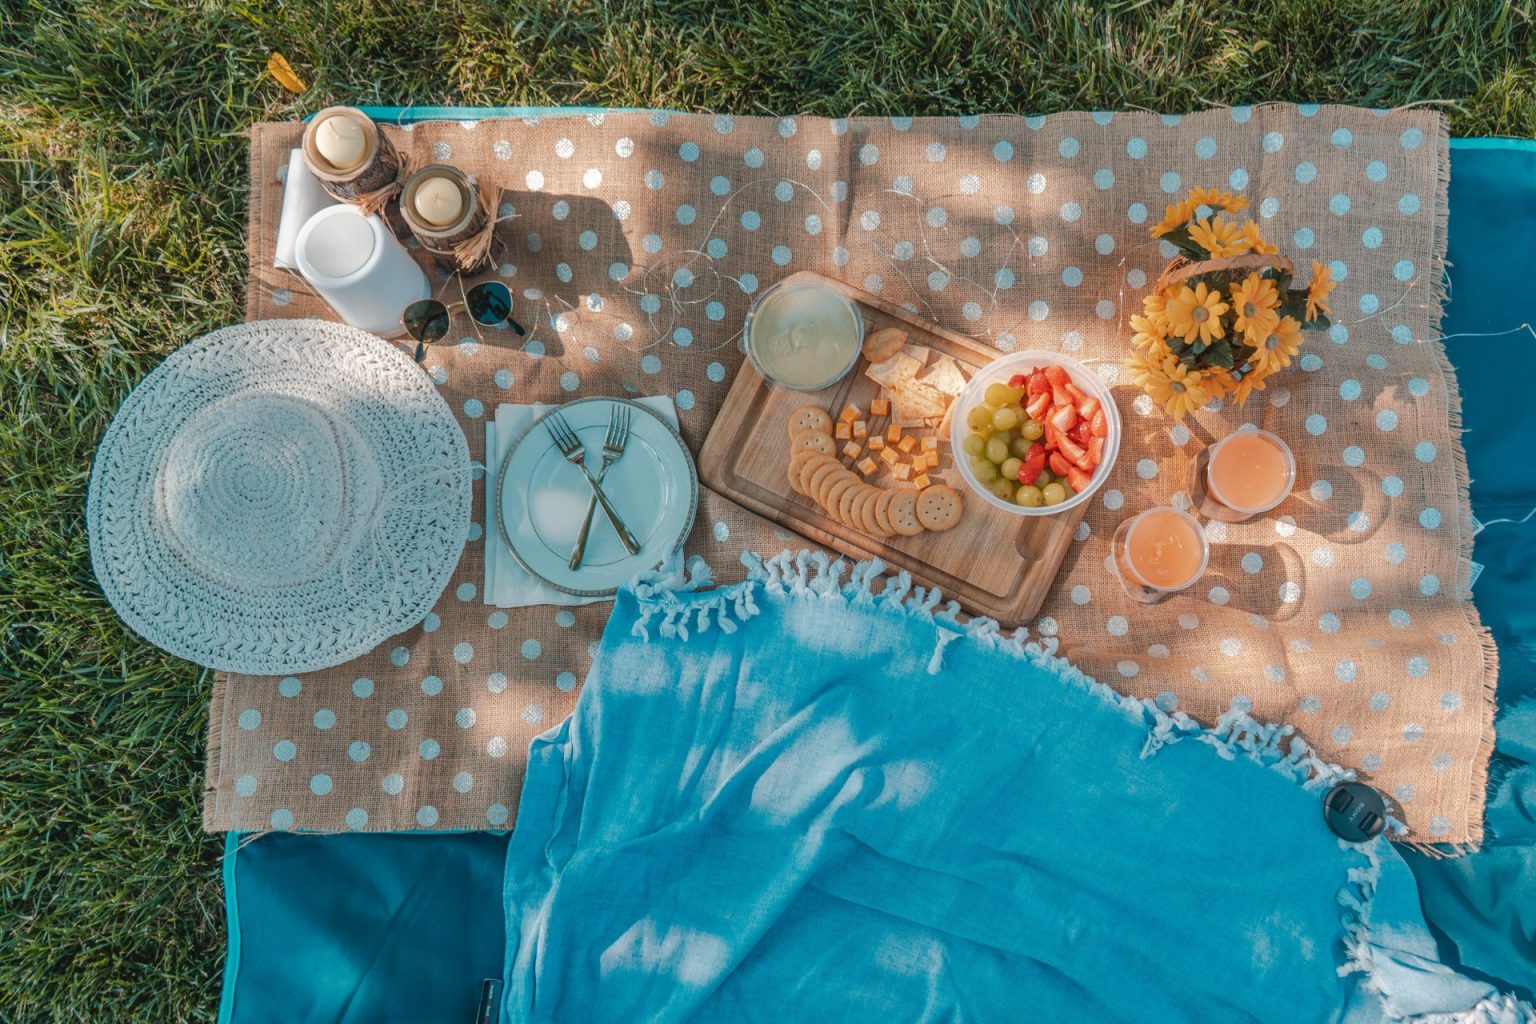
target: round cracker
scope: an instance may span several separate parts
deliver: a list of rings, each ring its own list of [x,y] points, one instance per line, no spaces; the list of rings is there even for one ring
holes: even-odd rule
[[[844,524],[853,527],[857,527],[857,522],[853,517],[852,512],[855,501],[860,497],[868,485],[859,480],[855,485],[843,491],[838,499],[835,517]]]
[[[841,465],[840,461],[834,456],[822,455],[818,453],[812,453],[811,457],[802,462],[798,473],[793,483],[798,484],[798,490],[803,494],[812,494],[808,482],[813,472],[827,465]]]
[[[903,489],[892,492],[896,495],[888,505],[887,514],[895,533],[908,537],[916,536],[926,531],[916,512],[919,492]]]
[[[871,487],[865,496],[864,500],[855,507],[855,514],[863,531],[870,536],[881,539],[889,535],[889,531],[882,529],[875,514],[875,510],[885,493],[883,489]]]
[[[876,331],[867,336],[862,345],[862,355],[872,363],[882,362],[901,351],[908,338],[907,332],[895,327],[888,327]]]
[[[926,529],[936,532],[942,532],[950,529],[959,523],[963,510],[963,503],[959,492],[947,485],[939,484],[926,488],[919,494],[916,507],[916,513],[919,520]]]
[[[805,431],[795,436],[791,444],[791,450],[795,452],[811,451],[826,455],[836,455],[838,450],[837,443],[830,434],[813,431]]]
[[[836,471],[844,469],[839,460],[833,459],[829,459],[815,464],[815,469],[808,469],[802,472],[801,478],[804,484],[803,493],[815,500],[820,490],[821,484],[827,480]]]
[[[824,509],[835,518],[838,518],[837,513],[843,495],[857,485],[859,482],[853,474],[849,473],[846,477],[837,477],[831,486],[825,489],[826,499],[822,504]]]
[[[874,504],[873,510],[877,527],[882,533],[889,535],[896,532],[889,517],[888,511],[892,500],[898,492],[891,489],[882,489],[878,498]]]
[[[800,490],[799,485],[800,474],[808,459],[820,454],[814,451],[796,450],[792,455],[787,470],[787,477],[791,487],[798,491]]]
[[[823,481],[819,488],[816,496],[819,503],[825,508],[832,507],[832,489],[836,484],[845,479],[857,480],[857,475],[840,464],[838,472],[832,474]]]
[[[823,409],[817,406],[807,405],[797,409],[791,414],[788,424],[788,433],[792,439],[799,433],[812,430],[830,435],[833,425],[832,417]]]

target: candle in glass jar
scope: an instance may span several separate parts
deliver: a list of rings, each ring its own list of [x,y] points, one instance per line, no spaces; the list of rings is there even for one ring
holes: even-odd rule
[[[315,146],[321,156],[338,171],[349,171],[363,162],[366,146],[366,138],[360,125],[349,117],[337,114],[326,118],[315,126],[314,135]]]
[[[412,200],[416,213],[428,224],[439,227],[454,223],[462,216],[464,209],[464,200],[457,183],[446,177],[431,177],[420,183],[413,192]]]

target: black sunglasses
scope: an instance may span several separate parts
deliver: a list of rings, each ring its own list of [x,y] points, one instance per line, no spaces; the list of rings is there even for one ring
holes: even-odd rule
[[[449,305],[433,298],[411,303],[402,313],[401,322],[409,335],[417,341],[414,359],[419,363],[424,360],[427,346],[442,339],[449,332],[452,309],[462,304],[477,324],[492,327],[508,326],[519,336],[526,336],[526,329],[511,317],[512,295],[504,284],[492,281],[477,285],[465,292],[463,302]]]

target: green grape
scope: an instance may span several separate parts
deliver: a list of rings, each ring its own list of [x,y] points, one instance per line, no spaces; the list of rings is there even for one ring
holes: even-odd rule
[[[1015,484],[1006,479],[1000,478],[990,483],[989,487],[993,494],[1002,500],[1010,502],[1014,501],[1014,492]]]
[[[1042,488],[1055,480],[1054,475],[1048,470],[1042,469],[1036,481],[1036,485]]]
[[[1015,499],[1017,504],[1024,507],[1039,507],[1045,504],[1041,488],[1033,485],[1019,486]]]
[[[1029,450],[1032,445],[1031,441],[1023,437],[1018,437],[1010,442],[1009,448],[1013,455],[1021,459],[1027,458]]]
[[[992,421],[993,411],[984,405],[978,405],[968,412],[966,421],[968,426],[973,430],[982,431],[989,429]]]
[[[1025,421],[1020,431],[1021,435],[1025,438],[1031,441],[1039,440],[1043,435],[1044,431],[1043,425],[1037,421],[1030,419]]]
[[[994,463],[1001,463],[1010,457],[1007,441],[994,434],[987,442],[985,448],[985,454],[987,459]]]
[[[990,435],[1000,439],[1006,444],[1011,444],[1015,436],[1014,432],[1010,430],[994,430]]]
[[[1020,405],[1026,393],[1026,388],[1022,387],[1012,387],[1008,389],[1010,400],[1010,404]]]
[[[988,436],[982,433],[974,432],[967,435],[963,442],[962,447],[966,454],[972,456],[983,456]]]
[[[1016,457],[1011,457],[1004,461],[1000,467],[1000,473],[1005,479],[1012,480],[1017,480],[1019,471],[1022,465],[1022,461]]]
[[[1067,499],[1067,489],[1065,485],[1058,481],[1046,485],[1041,490],[1044,502],[1048,507],[1060,504]]]
[[[990,424],[997,430],[1011,430],[1018,425],[1020,418],[1020,411],[1016,406],[1004,405],[993,413]]]
[[[1011,393],[1005,383],[995,382],[986,387],[984,394],[984,399],[987,404],[995,407],[999,407],[1008,404],[1012,401]]]
[[[989,484],[998,478],[998,470],[996,464],[984,458],[974,458],[971,463],[972,471],[978,482],[984,485]]]

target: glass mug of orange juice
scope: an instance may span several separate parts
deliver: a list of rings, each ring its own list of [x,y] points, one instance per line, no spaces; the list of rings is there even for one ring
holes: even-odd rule
[[[1276,435],[1249,425],[1240,428],[1200,453],[1192,463],[1188,489],[1193,507],[1208,518],[1231,523],[1242,522],[1273,509],[1291,493],[1296,477],[1296,463],[1291,449]]]
[[[1127,594],[1141,603],[1154,604],[1192,585],[1203,575],[1209,560],[1209,543],[1199,522],[1190,513],[1170,507],[1158,507],[1143,511],[1122,523],[1113,537],[1112,546],[1114,570]]]

